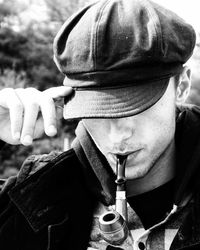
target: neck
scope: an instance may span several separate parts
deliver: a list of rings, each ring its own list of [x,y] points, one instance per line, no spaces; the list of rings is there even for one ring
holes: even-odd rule
[[[155,164],[151,169],[147,175],[142,178],[140,178],[133,180],[128,180],[127,183],[127,195],[128,197],[138,195],[152,190],[166,183],[172,179],[175,175],[175,145],[174,140],[167,148]]]

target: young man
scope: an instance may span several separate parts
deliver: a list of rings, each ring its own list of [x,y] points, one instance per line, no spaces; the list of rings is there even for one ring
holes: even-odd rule
[[[32,156],[26,160],[18,176],[8,180],[2,190],[0,200],[0,245],[5,249],[39,250],[50,249],[172,249],[200,249],[200,202],[199,169],[200,115],[199,108],[183,105],[190,88],[190,69],[184,65],[191,55],[195,44],[195,33],[192,27],[173,13],[152,2],[144,0],[112,0],[108,1],[99,1],[86,7],[68,20],[61,29],[55,39],[54,46],[55,61],[61,72],[65,74],[64,88],[50,89],[42,93],[34,89],[20,90],[5,89],[0,92],[1,112],[1,140],[13,144],[21,143],[25,145],[32,143],[39,108],[41,108],[44,120],[44,128],[47,135],[54,135],[56,131],[53,98],[65,95],[64,119],[81,119],[76,131],[77,136],[70,150],[61,154],[55,153],[43,156]],[[115,246],[103,240],[98,223],[99,216],[105,211],[110,211],[115,202],[117,156],[126,156],[125,174],[128,205],[128,227],[132,236],[120,245]]]

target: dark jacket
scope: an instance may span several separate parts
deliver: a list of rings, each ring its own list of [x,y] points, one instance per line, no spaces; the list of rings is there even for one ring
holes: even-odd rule
[[[114,177],[107,167],[105,161],[105,169],[94,168],[89,162],[85,154],[80,145],[79,149],[80,155],[72,149],[63,153],[52,153],[48,155],[38,156],[31,156],[25,161],[17,177],[13,177],[8,179],[3,188],[0,197],[0,249],[5,250],[56,250],[67,249],[72,250],[87,249],[91,227],[93,212],[98,201],[100,201],[107,205],[113,204],[115,190]],[[183,197],[190,197],[190,206],[189,211],[173,241],[170,250],[187,249],[189,250],[200,249],[200,142],[200,111],[197,107],[183,108],[178,109],[177,118],[176,140],[177,158],[177,163],[176,192],[174,198],[175,204],[181,204]]]

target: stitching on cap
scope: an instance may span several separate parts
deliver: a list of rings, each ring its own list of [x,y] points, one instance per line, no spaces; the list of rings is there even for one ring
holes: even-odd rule
[[[162,33],[160,21],[156,11],[155,10],[153,6],[150,1],[147,0],[147,1],[142,0],[142,3],[143,1],[144,5],[148,5],[150,8],[148,9],[147,7],[146,10],[149,14],[152,19],[152,22],[154,26],[155,31],[157,35],[157,36],[155,37],[157,41],[157,45],[155,50],[154,48],[154,54],[159,48],[159,41],[158,37],[160,38],[161,44],[162,46],[162,37],[161,33]],[[155,21],[158,21],[160,29],[158,30],[157,26]],[[160,30],[160,34],[159,32]]]
[[[96,68],[97,62],[97,54],[98,42],[98,38],[99,24],[101,20],[101,18],[103,14],[103,12],[106,6],[110,0],[107,0],[102,7],[102,8],[99,13],[99,15],[97,21],[97,22],[94,29],[95,29],[94,34],[93,47],[94,55],[93,53],[94,68],[96,71],[97,66]]]

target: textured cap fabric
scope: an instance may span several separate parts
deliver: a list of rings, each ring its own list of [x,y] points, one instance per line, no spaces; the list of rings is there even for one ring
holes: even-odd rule
[[[121,87],[112,88],[108,88],[82,89],[74,92],[74,95],[70,101],[69,99],[66,105],[65,104],[64,117],[65,119],[88,118],[118,118],[130,116],[135,115],[147,109],[157,102],[164,93],[168,85],[169,79],[165,79],[152,82],[141,84],[130,85]]]
[[[100,0],[86,7],[71,17],[62,27],[55,38],[54,43],[54,56],[56,64],[65,77],[64,85],[75,88],[75,93],[65,106],[64,115],[66,119],[70,118],[105,117],[110,118],[134,115],[145,110],[159,100],[163,94],[167,86],[170,77],[180,72],[184,63],[188,60],[192,53],[195,45],[195,33],[192,27],[174,13],[151,1],[145,0]]]

